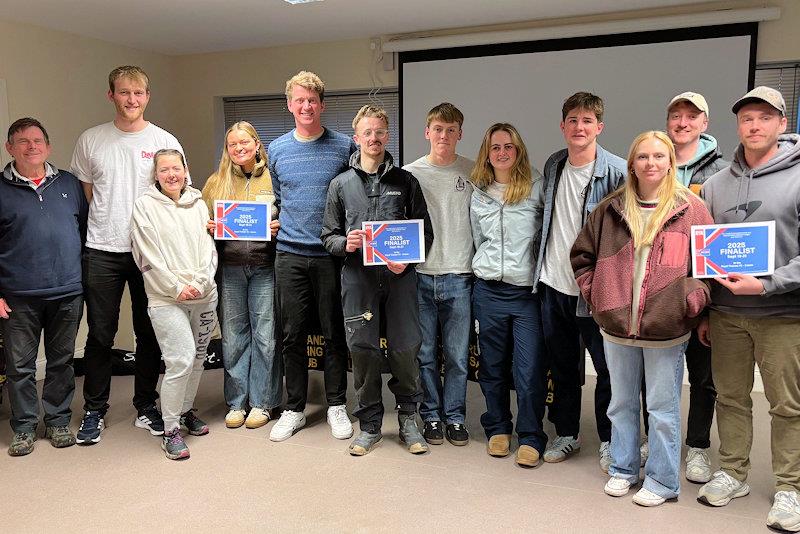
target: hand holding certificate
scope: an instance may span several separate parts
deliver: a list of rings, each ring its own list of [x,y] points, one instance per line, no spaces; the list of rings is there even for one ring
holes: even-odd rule
[[[692,265],[695,278],[730,277],[733,284],[740,283],[756,276],[771,275],[774,271],[775,221],[766,222],[723,224],[692,226]],[[748,275],[742,277],[736,275]]]
[[[363,262],[364,266],[379,265],[421,263],[425,261],[424,221],[420,219],[413,220],[381,221],[362,222],[362,230],[364,231],[362,248]]]
[[[270,222],[271,218],[271,204],[267,202],[256,201],[250,202],[217,200],[215,204],[214,215],[215,230],[213,235],[216,240],[238,240],[267,241],[271,240]]]

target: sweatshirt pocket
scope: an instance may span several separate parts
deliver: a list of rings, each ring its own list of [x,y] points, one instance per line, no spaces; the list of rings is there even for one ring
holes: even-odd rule
[[[663,239],[658,263],[662,266],[671,267],[682,267],[685,265],[689,249],[689,238],[687,234],[676,232],[664,232]]]

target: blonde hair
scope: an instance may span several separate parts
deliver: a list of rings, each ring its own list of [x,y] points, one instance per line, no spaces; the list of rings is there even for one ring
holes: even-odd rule
[[[526,147],[515,127],[507,123],[495,123],[486,132],[477,157],[476,162],[471,172],[470,179],[477,188],[484,189],[492,183],[495,177],[493,168],[489,162],[489,153],[491,145],[491,137],[495,132],[504,131],[511,136],[512,143],[516,148],[517,156],[513,166],[510,171],[511,181],[505,193],[505,203],[514,204],[530,196],[532,185],[532,172]]]
[[[233,186],[234,176],[234,168],[239,168],[241,167],[232,162],[228,153],[227,146],[227,139],[229,134],[236,130],[244,132],[252,138],[259,145],[256,154],[256,162],[262,161],[266,162],[266,152],[262,143],[254,127],[249,123],[245,121],[239,121],[230,126],[225,133],[222,154],[217,171],[209,177],[202,191],[204,198],[208,199],[210,205],[215,200],[245,200],[234,198],[234,190]]]
[[[448,102],[444,102],[436,106],[429,111],[426,120],[426,126],[429,127],[433,121],[439,121],[447,124],[454,123],[458,123],[460,129],[463,125],[464,119],[463,113],[454,105]]]
[[[634,247],[652,244],[656,235],[672,210],[681,202],[685,202],[691,193],[689,189],[679,182],[676,178],[676,157],[674,145],[666,134],[660,131],[646,131],[636,137],[630,148],[627,160],[627,167],[628,175],[624,185],[612,195],[622,196],[624,216],[633,238]],[[657,206],[645,226],[642,219],[642,209],[639,202],[638,187],[638,180],[633,167],[639,147],[645,140],[654,139],[663,143],[668,149],[670,165],[666,175],[662,180],[657,190]]]
[[[355,132],[357,124],[360,120],[366,117],[372,117],[384,120],[387,129],[389,125],[389,120],[388,115],[385,110],[377,106],[370,104],[366,104],[360,108],[352,122],[353,129]]]
[[[128,78],[142,83],[145,87],[146,92],[150,92],[149,83],[149,78],[143,69],[137,66],[124,65],[116,68],[111,71],[108,78],[109,88],[112,93],[115,91],[115,81],[121,78]]]
[[[325,86],[321,79],[314,73],[309,71],[301,71],[286,81],[285,94],[289,101],[292,97],[292,87],[296,85],[317,93],[319,97],[320,102],[324,101],[324,90]]]

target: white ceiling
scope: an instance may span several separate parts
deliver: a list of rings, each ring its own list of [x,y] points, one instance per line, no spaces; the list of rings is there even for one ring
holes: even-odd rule
[[[308,4],[291,5],[282,0],[93,0],[0,0],[0,19],[21,22],[95,38],[136,48],[171,55],[178,55],[372,37],[384,35],[604,13],[649,8],[703,3],[709,0],[325,0]]]

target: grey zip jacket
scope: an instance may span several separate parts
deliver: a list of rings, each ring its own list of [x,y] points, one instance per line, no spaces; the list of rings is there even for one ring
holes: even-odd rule
[[[476,251],[472,261],[474,275],[484,280],[501,281],[518,286],[527,287],[532,286],[537,252],[534,246],[534,238],[540,231],[542,223],[542,209],[535,202],[542,185],[542,179],[535,179],[529,197],[515,204],[500,203],[484,191],[476,187],[472,195],[470,210],[470,216],[473,238]]]
[[[770,161],[755,169],[750,169],[746,162],[742,145],[738,145],[731,166],[715,174],[704,184],[701,193],[716,223],[760,222],[774,220],[776,225],[775,248],[775,270],[773,275],[760,277],[766,291],[766,295],[746,296],[733,295],[729,290],[717,283],[712,284],[712,309],[741,315],[760,316],[800,317],[800,137],[796,134],[786,134],[779,137],[779,151]]]

